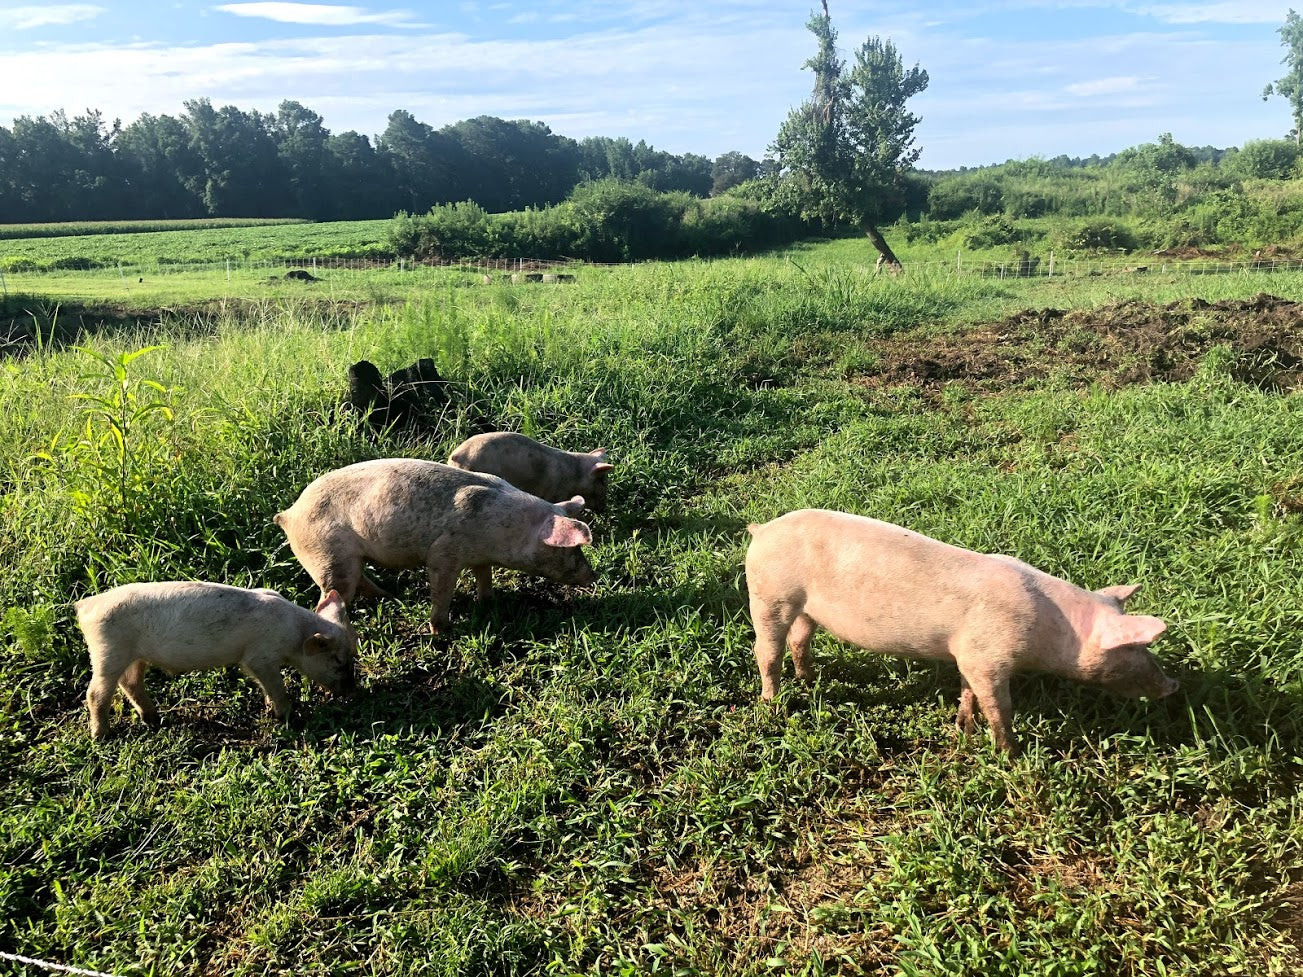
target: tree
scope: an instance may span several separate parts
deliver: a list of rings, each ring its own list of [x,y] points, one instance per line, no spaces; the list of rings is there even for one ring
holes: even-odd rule
[[[731,151],[721,155],[713,162],[711,171],[712,181],[710,194],[716,196],[735,186],[757,177],[760,169],[758,162],[738,151]]]
[[[1291,133],[1295,138],[1297,146],[1303,145],[1303,19],[1291,8],[1287,13],[1285,24],[1277,30],[1286,49],[1286,54],[1282,61],[1289,69],[1286,75],[1265,87],[1261,96],[1265,102],[1274,93],[1288,100],[1295,125]]]
[[[920,119],[905,109],[906,100],[927,88],[928,74],[916,65],[906,72],[893,42],[872,36],[861,45],[849,70],[836,54],[836,34],[825,0],[822,15],[813,13],[807,25],[818,41],[817,53],[803,65],[816,76],[811,98],[789,114],[770,149],[779,166],[780,182],[795,199],[795,208],[803,217],[833,228],[851,224],[860,227],[880,254],[879,262],[898,272],[902,266],[877,229],[877,223],[900,208],[905,188],[905,177],[922,151],[913,146],[913,131]]]

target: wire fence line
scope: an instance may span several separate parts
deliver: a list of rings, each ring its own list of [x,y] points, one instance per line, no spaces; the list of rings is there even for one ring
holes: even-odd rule
[[[627,267],[635,262],[608,263],[534,258],[471,258],[441,262],[374,258],[344,258],[322,256],[275,259],[225,259],[208,262],[145,261],[90,268],[14,268],[0,272],[0,285],[7,291],[22,291],[24,281],[37,282],[50,275],[117,277],[128,283],[152,276],[224,273],[228,279],[256,274],[283,277],[344,273],[363,274],[382,272],[416,273],[424,271],[453,269],[494,279],[526,280],[534,274],[563,274],[579,268]],[[968,259],[961,254],[951,261],[907,262],[905,272],[1007,279],[1156,274],[1215,275],[1238,273],[1282,273],[1303,271],[1303,258],[1255,258],[1240,260],[1191,259],[1133,255],[1126,259],[1055,256],[1018,258],[1008,260]]]

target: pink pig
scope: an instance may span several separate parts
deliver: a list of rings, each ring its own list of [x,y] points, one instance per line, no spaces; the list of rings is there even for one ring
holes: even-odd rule
[[[572,517],[583,509],[584,499],[578,496],[560,504],[550,504],[492,475],[470,472],[432,461],[396,458],[365,461],[326,473],[307,486],[292,506],[273,518],[287,535],[291,549],[324,593],[336,589],[347,603],[358,592],[368,596],[389,596],[363,574],[364,561],[395,569],[426,567],[432,603],[431,631],[446,623],[457,579],[463,567],[473,569],[481,601],[491,593],[491,567],[496,565],[538,574],[569,585],[587,585],[597,579],[580,548],[593,540],[588,526]]]
[[[822,626],[840,640],[885,654],[955,662],[961,677],[961,696],[956,724],[967,734],[973,731],[975,701],[989,721],[997,746],[1013,755],[1019,750],[1011,728],[1010,676],[1019,671],[1043,671],[1102,687],[1125,696],[1160,698],[1175,692],[1179,682],[1165,675],[1146,647],[1167,629],[1161,618],[1124,613],[1124,604],[1138,586],[1113,586],[1090,592],[1012,558],[969,551],[873,518],[807,508],[749,528],[754,538],[746,556],[746,570],[764,700],[775,696],[781,674],[784,640],[790,648],[798,678],[811,678],[809,647],[816,626]]]
[[[607,475],[614,467],[608,460],[607,450],[601,448],[588,452],[570,452],[542,444],[522,434],[502,431],[476,435],[463,442],[450,455],[449,464],[462,469],[498,475],[518,488],[551,502],[561,502],[575,495],[583,496],[589,509],[595,512],[604,512],[608,492]]]

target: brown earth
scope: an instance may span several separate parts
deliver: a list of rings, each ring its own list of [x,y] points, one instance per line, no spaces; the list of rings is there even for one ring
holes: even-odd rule
[[[1087,310],[1065,311],[1051,308],[1021,311],[1005,320],[957,334],[913,338],[897,336],[870,344],[877,362],[854,375],[855,382],[874,387],[914,385],[934,392],[953,383],[985,391],[1028,386],[1052,377],[1078,384],[1100,383],[1111,386],[1160,381],[1184,381],[1193,376],[1201,359],[1215,346],[1228,346],[1236,353],[1229,368],[1234,377],[1265,389],[1287,391],[1303,385],[1303,304],[1261,293],[1250,299],[1212,302],[1196,298],[1160,305],[1131,300]]]

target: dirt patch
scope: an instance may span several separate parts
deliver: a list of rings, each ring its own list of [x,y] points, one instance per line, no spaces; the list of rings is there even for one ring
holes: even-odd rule
[[[206,335],[216,330],[223,321],[248,315],[260,319],[265,315],[265,306],[256,301],[216,300],[162,308],[136,308],[110,303],[55,302],[33,296],[11,295],[0,307],[0,359],[19,357],[40,349],[55,349],[80,342],[85,337],[101,333],[130,332],[143,329],[162,330],[172,337],[192,337]],[[362,302],[333,299],[322,299],[312,304],[328,325],[347,328],[352,315],[364,306]]]
[[[872,343],[875,365],[859,372],[855,381],[874,387],[914,385],[933,389],[955,383],[986,390],[1032,385],[1053,375],[1083,385],[1098,383],[1114,386],[1160,381],[1184,381],[1193,376],[1201,360],[1215,346],[1229,346],[1236,354],[1229,370],[1237,379],[1275,391],[1295,390],[1303,381],[1303,304],[1261,293],[1251,299],[1210,302],[1198,298],[1159,305],[1132,300],[1087,310],[1030,309],[963,334],[912,339],[899,337]]]

